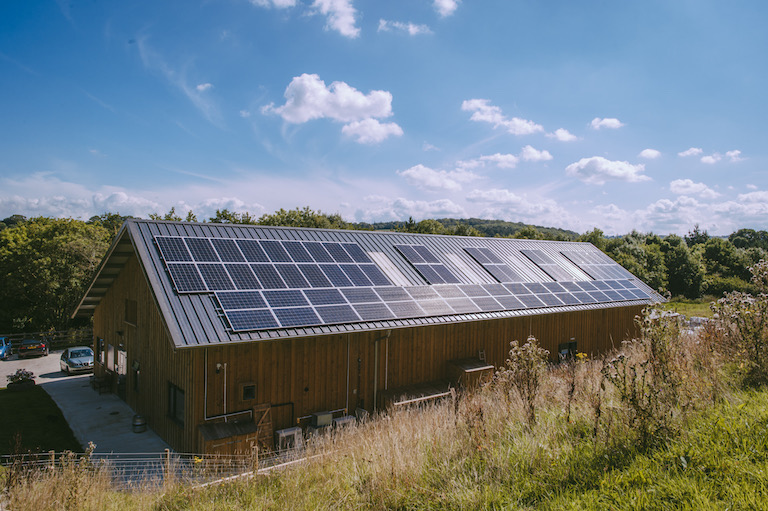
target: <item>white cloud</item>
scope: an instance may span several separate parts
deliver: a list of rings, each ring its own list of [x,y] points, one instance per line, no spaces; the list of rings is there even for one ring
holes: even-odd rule
[[[500,205],[516,204],[521,202],[522,198],[506,189],[499,189],[481,190],[475,189],[467,195],[467,200],[470,202],[477,202]]]
[[[711,155],[704,156],[699,160],[703,163],[708,164],[714,164],[718,162],[722,159],[722,155],[718,153],[714,153]]]
[[[610,129],[616,129],[620,128],[625,125],[616,118],[597,118],[597,117],[592,120],[590,124],[592,129],[599,130],[603,128]]]
[[[433,4],[435,9],[441,17],[445,17],[449,16],[454,13],[458,6],[460,0],[433,0]]]
[[[353,38],[359,37],[360,29],[355,26],[356,21],[355,19],[356,11],[352,4],[352,0],[314,0],[312,7],[323,15],[327,16],[327,28],[338,31],[342,35],[346,37]]]
[[[204,92],[214,87],[211,83],[201,83],[196,86],[196,90],[200,92]]]
[[[482,161],[487,161],[495,163],[499,168],[514,168],[519,160],[517,156],[510,154],[506,154],[496,153],[492,155],[482,156],[478,159]]]
[[[692,147],[684,151],[678,153],[678,156],[682,157],[695,156],[702,154],[703,150],[700,148]]]
[[[422,146],[422,150],[426,152],[429,151],[439,151],[439,148],[427,142],[424,142]]]
[[[249,0],[254,5],[262,7],[266,7],[285,8],[292,7],[296,5],[296,0]]]
[[[395,123],[381,123],[377,120],[372,118],[368,118],[360,121],[354,121],[342,127],[342,134],[356,138],[357,143],[369,144],[373,144],[381,142],[391,136],[401,136],[403,132],[402,128]]]
[[[661,157],[661,152],[657,150],[648,148],[640,152],[638,156],[642,158],[649,159],[656,159],[660,157]]]
[[[729,158],[731,162],[736,162],[741,161],[744,159],[740,156],[742,151],[738,150],[734,150],[726,152],[726,157],[728,157]]]
[[[240,110],[239,113],[240,117],[244,118],[248,118],[252,115],[250,111],[248,110],[242,109],[244,110]]]
[[[752,190],[756,190],[759,188],[756,185],[752,184],[748,184],[747,183],[746,188]]]
[[[461,183],[468,182],[477,179],[477,176],[469,170],[459,169],[452,171],[435,170],[420,164],[418,164],[404,171],[397,171],[397,174],[407,179],[413,185],[423,189],[455,191],[462,189]]]
[[[464,111],[469,111],[473,112],[470,119],[477,122],[487,122],[493,124],[495,128],[502,127],[510,133],[514,135],[524,135],[531,134],[543,131],[543,127],[531,121],[515,117],[508,119],[503,115],[500,108],[489,104],[489,100],[485,99],[471,99],[463,101],[461,109]]]
[[[645,169],[644,164],[633,165],[625,161],[612,161],[602,157],[596,156],[594,157],[584,158],[567,166],[565,170],[567,175],[575,177],[587,183],[602,185],[608,180],[618,180],[630,182],[637,182],[651,180],[648,176],[642,175]]]
[[[706,199],[713,199],[721,195],[702,183],[696,183],[689,179],[679,179],[671,182],[670,185],[670,190],[677,195],[694,195]]]
[[[563,142],[569,142],[578,140],[578,137],[572,134],[568,130],[560,128],[551,133],[549,133],[545,136],[556,139]]]
[[[448,199],[442,199],[431,201],[412,200],[405,198],[398,198],[393,200],[380,196],[364,197],[366,204],[370,204],[375,198],[375,208],[358,209],[355,213],[355,220],[369,222],[387,220],[402,220],[412,217],[417,220],[428,218],[435,218],[452,217],[463,218],[467,217],[467,213],[463,207]]]
[[[768,204],[768,191],[757,191],[744,194],[739,194],[738,197],[739,201],[750,203],[761,203]]]
[[[380,19],[378,29],[378,31],[390,31],[395,30],[407,33],[412,36],[423,34],[432,34],[431,29],[426,25],[417,25],[409,22],[407,23],[395,21],[391,21]]]
[[[521,158],[526,161],[545,161],[552,160],[553,157],[548,151],[544,150],[541,151],[536,149],[529,145],[526,145],[522,150],[521,154]]]

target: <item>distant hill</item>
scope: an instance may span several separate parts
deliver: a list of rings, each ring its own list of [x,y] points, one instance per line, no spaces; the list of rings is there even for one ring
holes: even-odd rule
[[[526,228],[534,227],[538,231],[542,233],[546,239],[563,239],[572,240],[578,237],[579,233],[570,230],[526,224],[518,222],[510,222],[499,220],[490,220],[475,218],[462,219],[444,218],[436,220],[445,226],[446,229],[452,229],[461,224],[471,227],[479,231],[483,236],[490,237],[509,237],[514,236],[517,232]],[[407,222],[399,221],[392,222],[360,223],[353,224],[354,228],[368,230],[386,230],[393,231],[402,230]]]

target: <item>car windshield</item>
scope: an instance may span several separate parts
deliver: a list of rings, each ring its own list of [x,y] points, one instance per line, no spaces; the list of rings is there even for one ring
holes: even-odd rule
[[[70,358],[80,358],[85,357],[92,356],[92,353],[90,349],[82,349],[80,350],[72,350],[70,353]]]

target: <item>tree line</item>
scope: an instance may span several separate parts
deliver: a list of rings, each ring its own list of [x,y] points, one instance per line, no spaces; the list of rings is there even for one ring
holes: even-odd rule
[[[468,219],[428,219],[417,222],[410,218],[405,222],[367,223],[346,223],[339,214],[328,214],[305,207],[256,216],[251,214],[220,210],[202,222],[337,229],[382,230],[429,234],[502,237],[590,242],[650,286],[669,296],[696,299],[709,297],[720,298],[726,291],[754,292],[749,269],[762,260],[768,260],[768,232],[741,228],[726,238],[710,236],[696,226],[685,236],[633,232],[621,237],[608,237],[597,228],[580,235],[572,231],[494,220]],[[83,295],[103,257],[128,216],[108,212],[86,220],[41,217],[27,218],[21,215],[13,215],[0,221],[0,332],[59,330],[78,325],[69,318]],[[183,218],[172,209],[168,212],[150,214],[151,220],[200,221],[191,211]]]

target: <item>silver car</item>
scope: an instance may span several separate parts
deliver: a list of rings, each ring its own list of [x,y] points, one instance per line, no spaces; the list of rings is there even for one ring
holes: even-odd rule
[[[61,355],[60,362],[60,369],[67,374],[81,373],[93,371],[93,351],[90,347],[84,346],[66,348]]]

